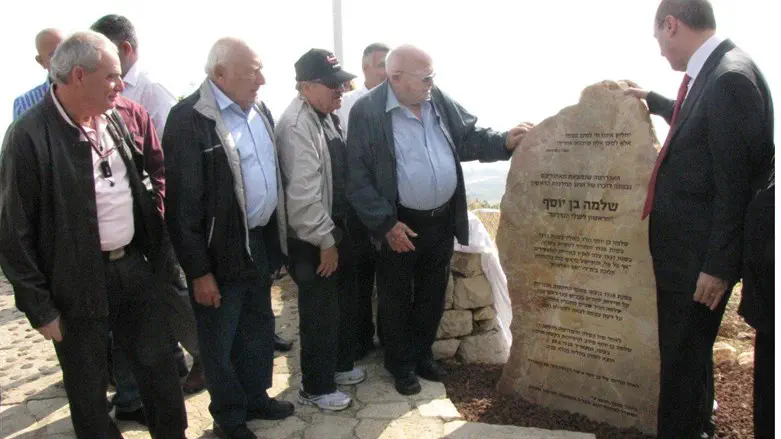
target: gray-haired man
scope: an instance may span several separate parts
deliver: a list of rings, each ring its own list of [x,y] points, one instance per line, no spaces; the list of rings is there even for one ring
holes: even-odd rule
[[[183,438],[186,425],[186,412],[171,351],[172,336],[159,309],[158,300],[163,284],[175,276],[171,255],[161,243],[166,242],[161,216],[144,186],[132,156],[133,147],[127,143],[124,122],[113,109],[123,86],[117,49],[106,37],[92,32],[80,32],[68,38],[58,47],[51,61],[50,73],[56,84],[40,104],[24,113],[9,129],[4,140],[0,176],[0,265],[14,289],[17,306],[46,339],[52,339],[62,368],[74,428],[79,438],[122,437],[105,410],[107,333],[110,329],[128,350],[146,409],[149,428],[154,438]]]

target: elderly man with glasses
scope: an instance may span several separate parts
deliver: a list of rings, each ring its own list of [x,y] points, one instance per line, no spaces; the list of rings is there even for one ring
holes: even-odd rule
[[[348,199],[379,247],[377,281],[386,369],[394,375],[396,391],[407,396],[421,391],[417,375],[432,381],[441,381],[447,373],[434,361],[431,349],[442,314],[454,236],[464,245],[468,245],[468,225],[465,187],[460,162],[474,160],[487,161],[508,160],[532,124],[523,123],[504,133],[477,127],[476,118],[434,85],[434,71],[431,57],[417,47],[405,45],[391,51],[386,59],[387,80],[357,101],[350,113],[348,141]]]
[[[335,55],[323,49],[310,49],[295,64],[298,95],[283,113],[276,132],[288,219],[289,271],[299,290],[302,385],[298,399],[300,403],[334,411],[346,409],[351,404],[351,396],[337,390],[337,385],[357,384],[366,378],[362,370],[354,367],[353,310],[355,303],[352,272],[351,243],[347,223],[357,220],[346,198],[347,156],[344,136],[338,116],[333,112],[340,107],[345,82],[356,77],[344,71]]]

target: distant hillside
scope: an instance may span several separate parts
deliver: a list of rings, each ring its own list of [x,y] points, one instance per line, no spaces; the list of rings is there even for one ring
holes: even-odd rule
[[[497,163],[484,164],[476,163],[464,163],[463,168],[466,187],[467,197],[470,200],[478,199],[492,205],[499,204],[504,193],[509,166],[509,162],[501,162]]]

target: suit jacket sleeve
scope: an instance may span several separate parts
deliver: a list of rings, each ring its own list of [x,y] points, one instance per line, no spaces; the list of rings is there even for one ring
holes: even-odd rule
[[[38,266],[39,257],[37,247],[39,239],[37,227],[41,189],[38,171],[34,154],[34,146],[28,134],[13,126],[6,135],[0,160],[0,266],[14,289],[15,301],[18,308],[25,313],[32,326],[38,328],[56,319],[59,315],[51,294],[46,277]]]
[[[669,125],[671,121],[675,105],[675,101],[667,98],[655,92],[649,92],[649,93],[646,99],[650,113],[663,117]]]
[[[706,273],[728,281],[736,281],[740,275],[744,218],[746,209],[751,197],[751,184],[752,178],[749,157],[751,146],[764,141],[765,131],[765,102],[754,82],[744,75],[736,72],[729,72],[718,77],[712,87],[712,92],[707,95],[708,142],[713,162],[713,176],[715,187],[712,212],[704,212],[712,216],[712,224],[707,253],[702,271]]]
[[[491,162],[501,160],[507,160],[513,155],[505,146],[508,132],[498,132],[491,129],[477,126],[477,118],[443,92],[439,91],[445,101],[448,114],[448,119],[451,124],[458,125],[452,128],[450,133],[462,133],[462,142],[454,142],[460,147],[458,152],[460,161],[469,161],[478,160],[482,162]]]
[[[348,167],[347,196],[350,203],[361,221],[375,237],[382,238],[397,222],[395,210],[388,200],[381,196],[374,184],[375,178],[384,177],[376,175],[377,171],[374,167],[373,149],[380,146],[372,145],[372,138],[370,132],[374,124],[381,124],[381,121],[372,122],[364,107],[368,101],[360,101],[350,112],[347,137]],[[392,178],[389,174],[383,178]]]
[[[167,186],[166,207],[166,220],[171,240],[182,268],[191,280],[211,273],[211,262],[208,252],[208,227],[204,209],[205,195],[203,164],[203,154],[196,139],[198,135],[190,113],[173,109],[167,121],[167,127],[163,137]]]
[[[325,171],[311,134],[306,128],[300,125],[287,126],[283,123],[283,128],[276,131],[281,170],[284,177],[286,204],[288,212],[288,226],[295,230],[298,238],[322,249],[333,247],[336,243],[333,233],[335,226],[322,201],[321,183],[322,175]]]

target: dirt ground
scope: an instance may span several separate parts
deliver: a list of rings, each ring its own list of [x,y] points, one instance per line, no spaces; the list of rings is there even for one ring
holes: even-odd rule
[[[447,393],[463,417],[468,421],[554,429],[563,429],[595,433],[598,439],[630,439],[651,438],[635,430],[619,429],[603,423],[594,422],[583,415],[549,409],[529,403],[518,396],[501,395],[495,391],[495,386],[501,375],[502,366],[474,365],[463,365],[450,361],[446,366],[451,374],[445,384]],[[734,361],[717,365],[714,369],[716,396],[719,408],[716,414],[716,437],[720,439],[753,439],[752,407],[753,377],[753,362],[743,366]],[[740,285],[737,285],[731,297],[722,324],[717,342],[726,342],[737,350],[738,355],[753,351],[755,333],[737,313],[740,296]]]

